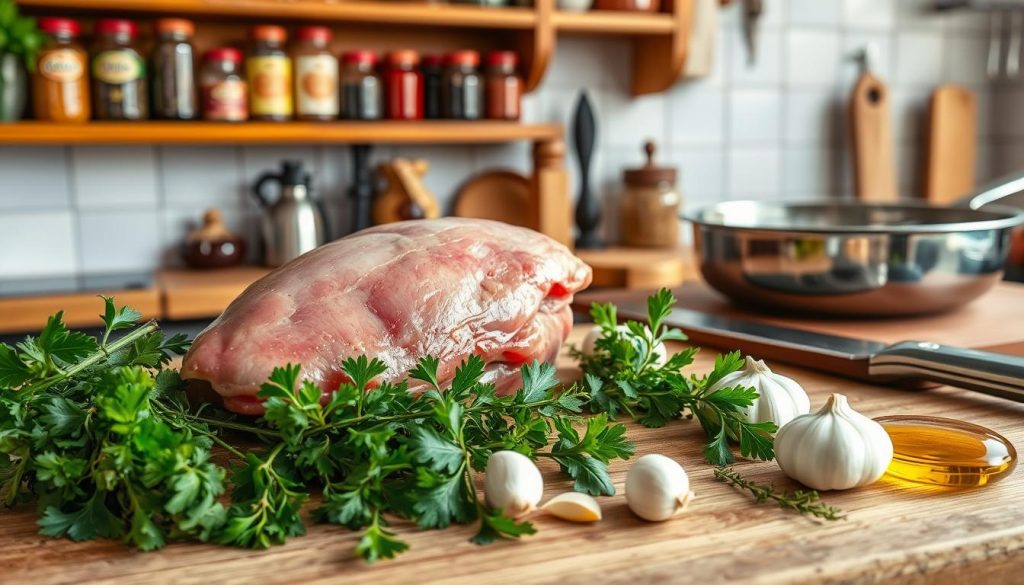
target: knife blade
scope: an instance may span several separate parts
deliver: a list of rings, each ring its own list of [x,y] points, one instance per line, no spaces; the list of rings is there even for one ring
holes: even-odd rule
[[[694,343],[736,350],[764,359],[775,360],[851,378],[873,382],[921,385],[925,382],[950,385],[1024,403],[1024,358],[921,341],[906,341],[894,344],[834,335],[676,308],[665,321],[667,325],[681,329]],[[647,304],[634,301],[621,301],[617,303],[619,319],[647,320]]]

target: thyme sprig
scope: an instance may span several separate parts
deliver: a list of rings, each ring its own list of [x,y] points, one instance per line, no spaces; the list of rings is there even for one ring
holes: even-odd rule
[[[743,477],[733,469],[728,467],[715,467],[714,472],[714,477],[736,488],[749,492],[758,504],[770,501],[777,503],[781,508],[792,510],[805,515],[809,515],[826,520],[833,521],[845,519],[845,514],[837,507],[828,505],[821,501],[820,494],[814,490],[779,491],[771,483],[761,484]]]

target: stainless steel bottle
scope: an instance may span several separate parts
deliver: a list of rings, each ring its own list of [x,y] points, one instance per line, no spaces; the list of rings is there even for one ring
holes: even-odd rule
[[[263,208],[262,231],[265,249],[264,263],[272,267],[282,265],[326,242],[326,230],[324,218],[319,202],[313,198],[310,175],[303,170],[300,161],[283,161],[281,173],[264,172],[255,184],[253,192]],[[279,195],[274,201],[268,186],[272,183],[279,183]]]

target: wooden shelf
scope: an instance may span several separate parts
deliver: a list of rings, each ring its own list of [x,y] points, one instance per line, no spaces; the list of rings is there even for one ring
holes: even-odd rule
[[[532,29],[537,20],[535,11],[529,8],[509,7],[494,8],[464,5],[430,4],[423,2],[341,0],[337,1],[300,0],[296,1],[276,0],[17,0],[21,6],[59,9],[63,11],[93,11],[165,15],[195,15],[252,19],[275,19],[315,21],[356,22],[506,29]]]
[[[596,34],[670,35],[674,32],[675,24],[671,14],[664,13],[653,13],[600,11],[578,12],[560,11],[554,13],[553,18],[555,28],[560,31]]]
[[[423,121],[339,122],[317,123],[292,122],[278,123],[254,122],[237,123],[149,121],[145,122],[92,122],[81,124],[70,124],[25,121],[0,125],[0,144],[284,144],[350,143],[357,144],[396,143],[466,144],[506,142],[517,140],[538,141],[556,139],[562,137],[562,127],[556,124],[521,124],[513,122],[472,121]]]

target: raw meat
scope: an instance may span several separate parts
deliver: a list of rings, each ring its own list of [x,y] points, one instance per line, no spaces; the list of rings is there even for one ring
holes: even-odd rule
[[[429,354],[439,359],[438,379],[449,380],[460,362],[472,354],[480,355],[487,365],[486,380],[496,384],[500,393],[516,390],[520,364],[538,359],[553,362],[572,325],[570,304],[573,294],[591,283],[591,269],[562,245],[537,232],[493,221],[446,218],[387,224],[362,231],[309,252],[252,284],[198,337],[184,360],[181,375],[186,379],[206,381],[223,398],[226,408],[243,414],[259,414],[263,410],[256,393],[273,368],[288,363],[302,363],[302,375],[330,392],[346,379],[339,366],[344,358],[362,354],[380,359],[388,366],[387,380],[402,380],[418,359]]]

